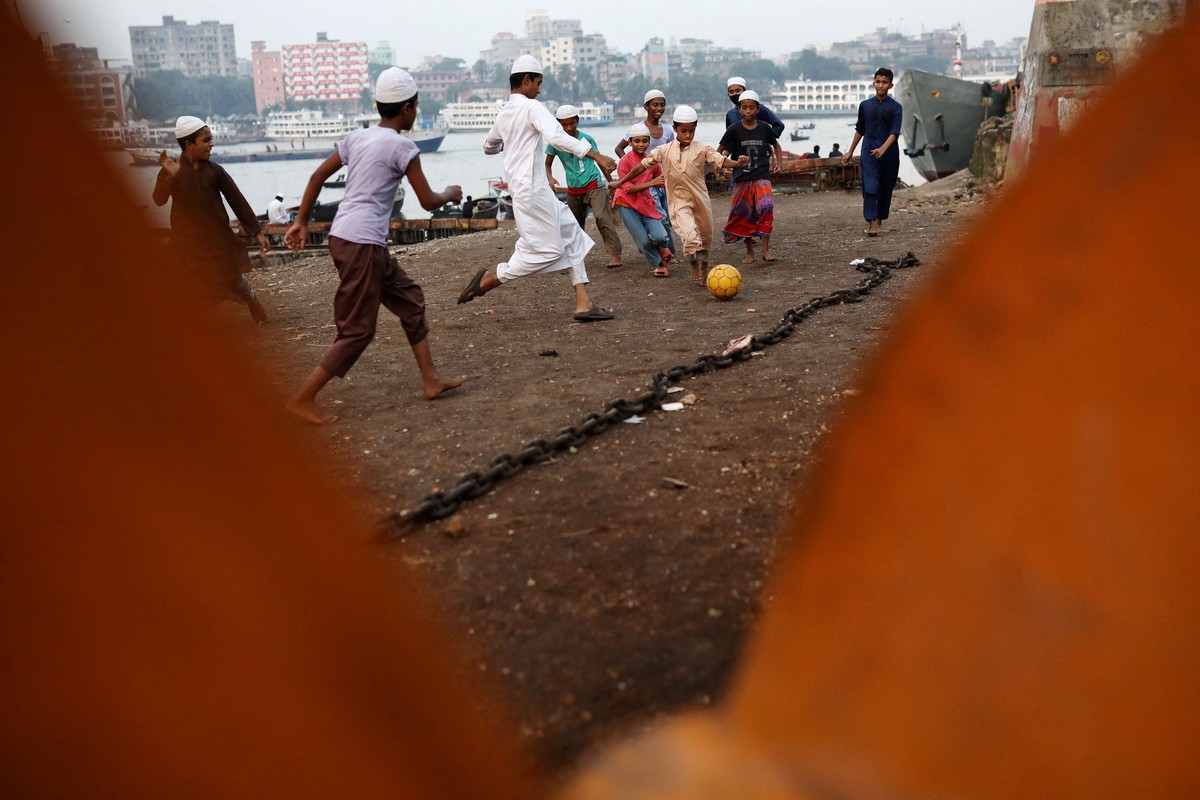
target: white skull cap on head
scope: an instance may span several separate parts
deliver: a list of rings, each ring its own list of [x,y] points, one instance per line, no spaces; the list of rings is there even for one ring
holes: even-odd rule
[[[207,125],[203,120],[194,116],[181,116],[177,118],[175,126],[175,139],[183,139],[195,133]]]
[[[665,95],[662,91],[655,89],[651,89],[645,93],[644,97],[643,104],[649,103],[653,99],[665,99]]]
[[[381,103],[397,103],[406,101],[417,95],[418,91],[415,81],[408,72],[398,67],[390,67],[382,72],[377,79],[375,90],[375,101]]]
[[[736,85],[738,85],[743,87],[747,86],[746,81],[743,77],[738,76],[734,76],[727,80],[727,88]]]
[[[675,123],[692,123],[698,121],[698,114],[696,110],[690,106],[686,105],[680,105],[675,108],[672,115],[672,121]]]
[[[743,101],[750,100],[760,103],[759,95],[754,90],[749,90],[742,92],[739,96],[739,103]]]
[[[635,137],[649,137],[650,133],[648,127],[642,123],[634,123],[628,130],[625,137],[628,141]]]
[[[529,73],[543,74],[542,66],[539,61],[529,54],[519,56],[514,62],[510,74]]]
[[[564,120],[579,116],[579,111],[574,105],[564,104],[559,106],[556,112],[556,118],[559,120]]]

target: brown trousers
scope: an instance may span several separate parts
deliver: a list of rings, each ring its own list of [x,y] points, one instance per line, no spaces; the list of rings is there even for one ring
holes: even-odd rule
[[[329,237],[329,250],[341,280],[334,299],[334,308],[337,338],[322,360],[320,366],[336,377],[344,377],[362,354],[375,336],[379,308],[381,304],[399,318],[410,345],[417,345],[428,336],[423,292],[420,286],[407,275],[385,246],[350,242],[336,237]]]
[[[622,250],[618,230],[612,219],[612,211],[607,187],[599,186],[584,194],[567,196],[566,203],[581,227],[586,230],[585,222],[588,208],[591,209],[606,251],[612,256],[620,258]]]

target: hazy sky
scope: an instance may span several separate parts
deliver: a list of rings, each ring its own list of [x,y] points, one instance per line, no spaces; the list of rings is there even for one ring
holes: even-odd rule
[[[426,55],[446,55],[474,62],[496,32],[523,33],[525,12],[537,9],[554,18],[580,19],[584,32],[604,34],[610,49],[636,53],[650,37],[711,39],[718,46],[753,48],[770,58],[815,44],[849,40],[880,26],[909,35],[962,23],[971,44],[990,39],[1000,42],[1028,35],[1035,0],[990,0],[978,3],[950,0],[826,2],[719,2],[715,0],[688,0],[686,14],[664,12],[635,21],[630,11],[643,3],[506,2],[502,0],[430,0],[422,1],[334,0],[317,4],[292,0],[205,0],[196,4],[170,0],[2,0],[9,9],[16,8],[32,33],[49,32],[53,43],[67,42],[98,47],[100,58],[130,58],[129,25],[158,25],[165,14],[190,23],[211,20],[234,24],[238,58],[249,58],[251,40],[264,40],[271,51],[287,44],[314,41],[319,30],[338,40],[365,41],[373,48],[380,39],[390,40],[400,64],[413,67]],[[684,6],[684,2],[653,4],[668,10]]]

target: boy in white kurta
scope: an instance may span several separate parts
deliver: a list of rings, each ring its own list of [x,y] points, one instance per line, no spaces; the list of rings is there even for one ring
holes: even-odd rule
[[[544,141],[577,157],[594,159],[606,174],[615,170],[614,160],[595,151],[587,141],[568,135],[549,111],[535,99],[540,92],[543,71],[537,60],[527,55],[515,60],[510,77],[511,95],[485,140],[484,152],[490,155],[503,152],[505,177],[513,202],[518,238],[512,256],[492,269],[480,269],[457,300],[463,304],[513,279],[534,274],[570,270],[575,297],[575,320],[594,321],[613,319],[613,314],[592,301],[585,290],[588,280],[583,260],[594,243],[584,232],[567,206],[558,200],[549,185],[544,164]]]
[[[712,218],[709,197],[705,180],[705,165],[710,164],[716,168],[746,166],[748,159],[745,155],[735,161],[728,159],[714,148],[694,141],[698,118],[696,111],[688,106],[678,106],[672,116],[676,139],[647,153],[645,158],[617,181],[610,183],[610,188],[614,191],[657,163],[664,172],[669,213],[673,230],[683,243],[684,252],[691,262],[693,282],[703,283],[707,272],[708,251],[712,237]]]

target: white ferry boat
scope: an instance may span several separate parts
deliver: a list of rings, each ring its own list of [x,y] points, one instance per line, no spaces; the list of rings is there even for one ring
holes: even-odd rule
[[[855,115],[861,101],[874,95],[873,80],[841,81],[821,81],[795,80],[785,82],[783,91],[772,94],[772,109],[782,118],[822,115]]]
[[[490,130],[499,112],[505,104],[505,100],[490,101],[458,102],[449,103],[444,106],[439,116],[439,121],[450,132],[460,131],[481,130],[485,131]]]
[[[368,113],[353,116],[337,115],[328,116],[321,110],[303,110],[288,112],[274,112],[268,117],[265,129],[266,139],[281,141],[338,141],[355,130],[377,124],[379,119],[376,114]],[[442,125],[419,122],[413,130],[403,133],[416,144],[421,152],[428,153],[436,151],[444,140],[447,129]]]
[[[490,130],[499,112],[505,104],[505,99],[495,101],[459,102],[447,104],[440,113],[439,120],[449,131]],[[614,123],[614,110],[611,104],[598,104],[587,102],[578,106],[581,127],[608,125]],[[544,104],[552,111],[556,110],[558,105]]]

